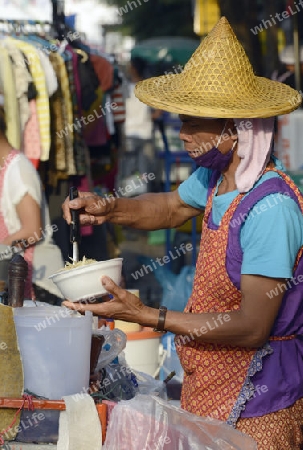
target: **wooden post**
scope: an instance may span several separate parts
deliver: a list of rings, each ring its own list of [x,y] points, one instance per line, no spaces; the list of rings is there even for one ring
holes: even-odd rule
[[[24,258],[20,254],[16,254],[12,259],[9,265],[8,278],[8,306],[15,307],[23,307],[24,296],[25,282],[27,277],[28,271],[28,265]]]

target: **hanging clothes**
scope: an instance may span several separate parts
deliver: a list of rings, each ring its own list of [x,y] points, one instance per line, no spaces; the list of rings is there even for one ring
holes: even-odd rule
[[[0,91],[4,93],[4,106],[6,122],[6,128],[7,126],[6,135],[8,140],[13,148],[20,149],[21,145],[20,116],[18,105],[16,90],[14,79],[14,75],[12,66],[8,50],[4,47],[0,45],[0,57],[1,61],[0,68]]]
[[[75,63],[77,66],[78,59],[77,54],[73,50],[71,46],[67,46],[66,50],[71,56],[70,60],[66,61],[66,65],[69,82],[71,98],[73,110],[73,122],[78,124],[81,118],[81,112],[80,103],[78,99],[79,92],[81,92],[79,79],[77,70],[75,70]],[[77,175],[85,175],[87,171],[87,147],[84,141],[82,133],[78,126],[73,129],[74,137],[73,145],[74,155],[74,159]]]
[[[29,103],[30,117],[25,127],[24,132],[24,153],[31,161],[36,169],[38,169],[41,156],[41,149],[40,145],[41,141],[39,125],[37,110],[36,100],[32,99]]]
[[[42,51],[38,49],[38,57],[39,55],[41,65],[44,72],[46,85],[48,96],[49,97],[50,97],[57,91],[58,87],[58,81],[52,65],[50,61],[48,56]]]
[[[48,160],[50,149],[50,123],[49,100],[44,73],[36,49],[31,45],[23,41],[12,38],[7,38],[13,41],[18,48],[24,53],[30,63],[30,69],[36,88],[38,92],[38,96],[36,101],[40,131],[41,145],[41,160],[43,161]]]
[[[16,94],[19,109],[20,121],[21,133],[22,133],[28,120],[30,116],[30,111],[28,99],[28,94],[29,84],[33,81],[32,77],[26,67],[23,53],[9,40],[5,40],[0,43],[7,49],[10,58],[12,62],[12,67],[14,75]]]
[[[113,88],[114,78],[114,67],[109,61],[104,58],[100,56],[95,54],[91,54],[90,56],[90,60],[92,64],[99,81],[101,89],[105,92],[112,89]]]
[[[55,187],[59,180],[65,180],[72,176],[91,176],[89,147],[112,149],[111,142],[117,131],[117,125],[124,122],[124,100],[119,91],[121,84],[116,76],[117,68],[108,55],[97,53],[91,54],[90,47],[79,42],[54,40],[50,35],[33,33],[31,24],[31,30],[22,34],[26,29],[24,22],[21,29],[18,23],[17,36],[12,36],[10,30],[6,30],[10,35],[0,40],[0,91],[3,91],[5,99],[5,113],[7,124],[7,133],[10,143],[28,157],[36,168],[43,171],[45,184]],[[0,35],[2,23],[0,19]]]
[[[49,56],[59,82],[59,87],[51,100],[51,104],[54,123],[54,130],[53,138],[55,142],[56,155],[55,156],[56,170],[59,171],[66,172],[66,175],[72,175],[76,173],[73,158],[73,132],[74,128],[71,98],[70,94],[68,77],[65,65],[62,57],[57,53],[52,52]]]

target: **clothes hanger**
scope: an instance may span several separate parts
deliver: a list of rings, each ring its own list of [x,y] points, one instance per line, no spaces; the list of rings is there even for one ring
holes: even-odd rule
[[[74,49],[75,52],[81,56],[82,56],[81,63],[85,63],[89,59],[88,55],[84,50],[80,49]]]

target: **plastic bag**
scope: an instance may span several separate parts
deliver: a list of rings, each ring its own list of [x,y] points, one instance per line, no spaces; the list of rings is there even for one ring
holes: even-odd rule
[[[126,366],[122,365],[119,363],[110,363],[102,370],[103,376],[101,382],[97,384],[99,384],[99,389],[98,393],[93,394],[100,398],[101,398],[118,402],[118,401],[123,400],[130,400],[137,394],[138,390],[138,386],[136,378],[130,369]]]
[[[141,372],[132,370],[133,374],[135,375],[138,386],[137,390],[139,394],[148,395],[153,395],[158,396],[167,401],[167,394],[166,385],[163,381],[157,380],[150,375],[146,373]]]
[[[257,450],[257,445],[253,439],[222,422],[215,419],[200,417],[182,410],[157,397],[138,395],[131,400],[122,401],[115,406],[111,413],[107,429],[107,435],[103,450],[111,450],[115,449],[124,450],[243,450]]]
[[[180,274],[176,275],[164,266],[159,266],[154,272],[155,277],[159,282],[163,288],[163,294],[161,302],[161,305],[166,306],[170,310],[178,311],[182,312],[184,309],[192,292],[193,282],[195,271],[195,266],[184,266],[181,270]]]
[[[96,371],[100,371],[103,368],[109,364],[122,352],[126,345],[127,338],[125,333],[121,330],[117,329],[111,330],[105,330],[99,329],[94,331],[94,335],[103,335],[105,340],[102,347],[96,368]]]

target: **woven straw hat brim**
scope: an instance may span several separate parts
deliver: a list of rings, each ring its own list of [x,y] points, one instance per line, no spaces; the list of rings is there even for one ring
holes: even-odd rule
[[[230,95],[215,91],[204,93],[202,87],[201,92],[191,92],[180,82],[179,75],[166,75],[168,76],[155,77],[138,83],[135,89],[135,93],[139,100],[152,107],[174,113],[200,117],[233,118],[265,118],[289,113],[298,108],[302,101],[302,97],[297,91],[282,83],[273,81],[262,77],[255,77],[254,89],[247,95],[243,96],[241,92]]]
[[[175,113],[201,117],[234,118],[264,118],[288,113],[294,110],[300,105],[302,98],[298,92],[285,84],[261,77],[256,77],[246,54],[242,46],[235,35],[226,18],[222,17],[218,23],[203,41],[185,66],[183,72],[176,74],[169,74],[148,79],[140,82],[136,85],[135,92],[138,99],[152,107]]]

